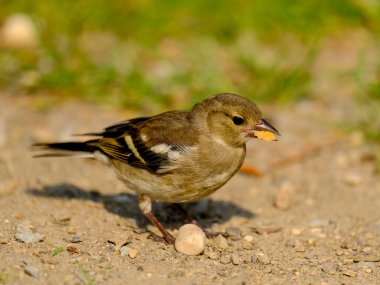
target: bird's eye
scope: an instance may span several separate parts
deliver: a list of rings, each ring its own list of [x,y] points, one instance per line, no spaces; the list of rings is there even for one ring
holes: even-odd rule
[[[244,119],[242,117],[238,116],[234,116],[232,119],[234,124],[237,125],[242,125],[244,123]]]

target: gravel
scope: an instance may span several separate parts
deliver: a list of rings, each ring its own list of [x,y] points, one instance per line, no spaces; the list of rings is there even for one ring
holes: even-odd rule
[[[130,246],[125,245],[120,248],[120,255],[123,256],[128,256],[133,259],[137,256],[138,252],[138,250],[130,247]]]
[[[221,235],[218,235],[213,241],[215,245],[218,249],[222,250],[222,251],[227,249],[229,247],[227,239]]]
[[[257,258],[258,262],[264,265],[267,265],[271,263],[271,261],[269,257],[266,254],[260,253],[258,255],[257,253]]]
[[[28,221],[24,221],[26,222],[19,223],[16,225],[15,234],[15,239],[21,242],[28,243],[34,243],[42,241],[46,238],[45,237],[44,235],[34,231],[35,229],[33,225]]]
[[[26,265],[24,268],[24,272],[29,275],[33,277],[38,279],[40,274],[40,272],[38,268],[38,267],[31,265]]]
[[[259,168],[265,176],[258,178],[238,174],[209,198],[188,207],[189,212],[211,233],[226,232],[225,236],[206,239],[203,252],[197,255],[187,255],[177,251],[174,246],[152,240],[150,234],[152,228],[137,207],[137,198],[128,192],[112,171],[91,160],[74,159],[32,159],[29,147],[31,142],[44,138],[52,141],[70,126],[70,132],[77,133],[96,130],[131,115],[90,105],[83,106],[72,102],[40,113],[29,109],[29,104],[14,95],[8,102],[5,96],[0,96],[0,117],[5,124],[6,144],[0,147],[0,215],[0,284],[155,284],[159,285],[184,284],[377,284],[380,271],[380,181],[374,173],[373,162],[360,159],[371,150],[361,144],[352,146],[343,134],[339,133],[340,144],[331,144],[336,138],[337,133],[326,126],[310,114],[301,114],[284,110],[273,110],[274,123],[284,134],[277,143],[250,142],[247,147],[247,163]],[[155,203],[153,209],[156,216],[175,237],[179,234],[178,228],[185,223],[184,217],[164,203]],[[284,209],[278,208],[273,201],[287,182],[295,189]],[[330,145],[296,162],[288,162],[277,168],[272,168],[279,161],[284,161],[325,142]],[[360,174],[360,183],[347,183],[344,177],[351,173]]]

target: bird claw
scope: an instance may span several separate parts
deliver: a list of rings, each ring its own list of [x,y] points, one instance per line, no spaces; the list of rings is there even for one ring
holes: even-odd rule
[[[175,242],[175,238],[170,234],[169,234],[164,237],[162,237],[154,233],[150,233],[148,237],[150,239],[151,239],[156,242],[160,242],[165,243],[171,245],[173,245]]]

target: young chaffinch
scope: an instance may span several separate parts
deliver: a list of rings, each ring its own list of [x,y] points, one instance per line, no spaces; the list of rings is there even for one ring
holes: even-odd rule
[[[194,106],[191,111],[171,111],[150,117],[142,117],[129,120],[107,127],[103,132],[83,134],[99,137],[81,142],[40,143],[35,145],[55,151],[38,155],[38,157],[57,156],[75,156],[96,158],[112,168],[129,189],[133,190],[139,196],[139,207],[143,213],[161,232],[166,242],[174,243],[173,237],[152,214],[152,200],[167,202],[175,204],[195,201],[208,196],[225,184],[240,168],[245,157],[247,138],[262,138],[262,132],[268,133],[272,136],[279,135],[278,131],[263,118],[261,112],[254,103],[244,97],[233,94],[225,93],[212,96]]]

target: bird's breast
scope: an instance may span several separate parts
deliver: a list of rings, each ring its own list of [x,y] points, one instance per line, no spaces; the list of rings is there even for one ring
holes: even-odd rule
[[[195,160],[188,160],[188,166],[178,170],[182,173],[175,177],[181,177],[178,187],[177,199],[181,202],[188,202],[198,200],[211,194],[224,185],[240,168],[243,162],[245,155],[245,147],[238,148],[225,146],[215,145],[212,147],[208,148],[206,152],[201,151],[198,153],[199,159]]]

